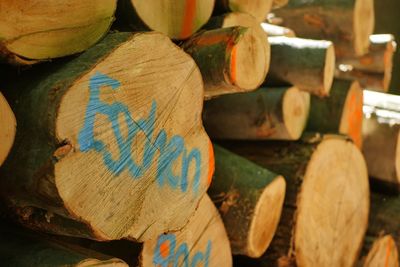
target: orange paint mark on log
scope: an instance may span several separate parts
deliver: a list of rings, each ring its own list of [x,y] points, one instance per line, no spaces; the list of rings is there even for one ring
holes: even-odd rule
[[[186,0],[185,5],[184,16],[182,28],[181,33],[181,38],[186,38],[192,35],[193,27],[196,11],[196,0]]]
[[[165,242],[163,242],[160,246],[160,253],[163,258],[167,258],[169,256],[170,252],[169,244]]]
[[[215,162],[213,146],[210,140],[209,143],[209,165],[208,174],[208,178],[207,182],[209,186],[211,183],[215,168]]]
[[[389,241],[388,241],[386,250],[385,265],[383,266],[388,267],[389,265],[389,261],[391,253],[392,245],[392,241],[390,238]]]
[[[349,107],[348,130],[348,134],[352,139],[355,144],[358,148],[361,148],[362,144],[362,137],[361,133],[363,116],[362,109],[363,104],[362,95],[360,97],[354,93],[350,96]]]
[[[231,53],[230,62],[230,76],[232,84],[236,84],[237,78],[237,68],[236,70],[237,62],[237,46],[233,46]]]

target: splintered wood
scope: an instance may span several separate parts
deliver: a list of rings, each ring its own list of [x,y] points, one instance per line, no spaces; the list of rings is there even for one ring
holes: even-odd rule
[[[110,35],[97,46],[66,64],[61,62],[57,71],[33,76],[29,83],[7,90],[8,98],[16,115],[20,133],[6,163],[0,170],[0,188],[8,203],[19,215],[21,220],[30,227],[52,232],[87,237],[104,240],[126,237],[142,240],[157,236],[162,232],[178,229],[186,224],[209,185],[213,171],[213,154],[211,144],[201,125],[201,113],[203,98],[202,78],[193,60],[166,37],[158,33],[145,33],[141,34],[119,33]]]

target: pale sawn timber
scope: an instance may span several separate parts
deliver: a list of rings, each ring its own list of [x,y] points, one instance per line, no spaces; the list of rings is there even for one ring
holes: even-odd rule
[[[0,56],[12,63],[19,64],[31,64],[38,61],[56,58],[81,52],[89,48],[101,39],[108,31],[113,21],[117,3],[117,0],[89,0],[85,1],[71,0],[66,1],[64,0],[48,1],[44,0],[2,0],[0,3]]]
[[[213,171],[213,152],[211,143],[202,126],[201,115],[204,94],[201,75],[194,61],[166,36],[160,33],[117,33],[108,35],[103,41],[78,57],[34,69],[4,91],[18,121],[18,129],[14,145],[8,159],[0,170],[0,188],[3,197],[22,223],[32,228],[55,233],[105,240],[127,237],[141,241],[157,236],[162,232],[179,229],[184,226],[209,186]]]
[[[330,0],[324,1],[312,0],[305,2],[302,0],[290,0],[288,4],[280,9],[274,10],[275,15],[283,19],[283,26],[293,29],[297,35],[304,38],[330,40],[335,44],[336,56],[341,57],[354,54],[359,56],[368,52],[369,42],[369,36],[373,33],[375,20],[374,11],[374,0]]]
[[[316,96],[311,96],[310,103],[310,112],[306,128],[306,131],[310,132],[329,133],[338,133],[348,135],[360,149],[362,145],[362,134],[363,112],[363,91],[357,81],[348,81],[335,79],[332,86],[329,97],[325,98],[320,98]]]
[[[9,105],[7,101],[4,97],[0,91],[0,149],[0,167],[7,157],[14,142],[16,131],[16,120],[14,114]]]
[[[288,28],[277,25],[272,24],[264,22],[260,24],[262,28],[267,34],[270,37],[277,36],[296,37],[296,35],[294,31]]]
[[[285,193],[286,184],[284,178],[261,167],[215,144],[214,144],[216,167],[214,177],[208,193],[218,208],[228,234],[233,254],[241,254],[256,258],[261,256],[268,247],[272,240],[280,220]]]
[[[358,259],[358,255],[368,223],[369,205],[369,188],[367,170],[361,153],[351,141],[341,136],[325,136],[321,138],[316,137],[304,142],[225,142],[221,144],[227,148],[272,171],[283,175],[286,180],[287,190],[281,220],[274,238],[266,253],[257,261],[255,266],[275,266],[285,261],[290,266],[312,267],[319,266],[335,266],[350,267],[354,265]]]
[[[329,95],[334,76],[335,66],[335,53],[333,43],[329,41],[317,40],[312,40],[290,37],[281,36],[277,37],[268,37],[271,48],[271,55],[270,68],[265,83],[266,85],[279,86],[290,84],[295,86],[299,89],[321,97],[325,97]]]
[[[379,91],[386,92],[388,91],[392,76],[393,60],[393,56],[396,50],[396,43],[393,35],[389,34],[378,34],[369,36],[371,44],[368,53],[359,57],[350,57],[339,59],[337,65],[336,76],[348,79],[358,80],[363,88]]]
[[[363,141],[363,152],[368,168],[368,172],[371,177],[377,186],[394,190],[395,191],[400,191],[400,96],[364,90],[364,116],[362,129]]]
[[[266,53],[264,38],[258,38],[257,31],[252,28],[236,27],[230,27],[212,30],[204,31],[194,36],[184,43],[182,47],[187,53],[193,57],[200,69],[204,82],[205,98],[207,99],[224,94],[252,91],[258,88],[264,81],[269,64],[269,54]]]
[[[206,129],[211,138],[218,139],[240,139],[263,140],[267,139],[282,140],[295,140],[300,137],[305,127],[308,116],[310,97],[307,92],[303,92],[294,87],[284,88],[261,88],[253,92],[237,94],[225,95],[205,102],[203,114],[203,122]]]
[[[132,30],[138,31],[147,30],[152,30],[164,33],[171,38],[180,40],[188,38],[201,28],[208,20],[212,14],[215,0],[142,0],[119,0],[118,14],[130,28]]]
[[[215,13],[219,14],[229,12],[238,12],[247,13],[251,15],[255,18],[260,22],[264,21],[266,19],[267,15],[270,11],[274,0],[250,0],[252,1],[246,0],[216,0],[215,3],[216,4],[215,9]]]
[[[179,231],[175,232],[170,232],[161,235],[156,239],[151,240],[144,242],[141,257],[141,267],[164,266],[196,266],[219,267],[232,267],[232,257],[229,240],[219,213],[208,195],[204,195],[197,209],[185,227]]]
[[[386,235],[375,238],[370,237],[366,237],[365,244],[369,245],[364,245],[363,252],[368,248],[369,250],[366,255],[363,256],[360,261],[358,267],[399,267],[398,249],[393,237],[390,235]]]

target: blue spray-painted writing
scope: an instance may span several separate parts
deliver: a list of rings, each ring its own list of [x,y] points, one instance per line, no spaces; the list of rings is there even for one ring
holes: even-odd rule
[[[196,252],[192,258],[189,257],[189,253],[190,249],[186,243],[182,243],[177,249],[176,246],[176,236],[173,234],[166,234],[162,235],[158,238],[156,247],[154,251],[153,263],[157,266],[166,267],[170,266],[171,263],[173,267],[181,266],[188,267],[195,267],[203,263],[203,267],[208,267],[211,250],[212,245],[210,240],[208,240],[204,253],[199,251]]]
[[[142,177],[154,161],[157,152],[159,152],[156,177],[158,184],[162,187],[166,182],[173,188],[179,188],[183,192],[187,192],[188,184],[189,167],[192,161],[195,163],[195,167],[193,187],[193,191],[197,194],[200,182],[201,152],[195,148],[188,152],[185,146],[183,137],[176,135],[172,136],[168,143],[168,137],[166,131],[162,128],[156,136],[155,130],[157,103],[153,100],[148,117],[144,119],[134,120],[127,106],[120,102],[115,101],[111,105],[100,100],[100,92],[102,87],[111,87],[112,90],[116,90],[121,86],[120,82],[98,72],[92,76],[89,83],[90,97],[86,111],[84,125],[78,136],[78,140],[81,152],[87,152],[93,150],[103,154],[103,160],[105,165],[113,174],[118,175],[125,170],[128,170],[131,176],[136,179]],[[111,153],[104,142],[95,138],[94,130],[95,118],[97,114],[105,115],[111,123],[113,133],[117,141],[117,145],[119,152],[119,158],[114,160]],[[140,163],[136,162],[132,157],[131,149],[135,138],[140,131],[145,135],[143,158]],[[127,126],[128,132],[125,139],[122,133],[118,119],[121,115]],[[181,155],[181,175],[173,174],[173,166]]]

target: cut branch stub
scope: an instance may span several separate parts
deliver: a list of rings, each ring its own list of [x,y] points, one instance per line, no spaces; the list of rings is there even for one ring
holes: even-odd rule
[[[156,239],[151,240],[144,242],[143,249],[141,256],[142,261],[141,266],[145,267],[156,266],[196,266],[221,267],[232,267],[232,256],[229,241],[223,223],[217,210],[213,203],[206,194],[201,200],[198,208],[190,219],[187,225],[181,230],[177,232],[171,232],[161,235]]]
[[[0,91],[0,149],[0,167],[4,161],[7,157],[14,142],[15,135],[16,131],[16,120],[14,114],[9,105],[7,101],[4,97]]]
[[[201,113],[203,102],[203,89],[201,75],[193,60],[165,36],[159,33],[145,33],[139,34],[119,33],[109,35],[100,43],[77,58],[67,62],[62,62],[50,69],[45,66],[45,72],[32,73],[30,77],[21,77],[21,84],[14,84],[19,90],[10,87],[7,92],[19,125],[14,148],[0,171],[0,187],[9,203],[17,212],[30,211],[22,219],[28,226],[64,234],[79,235],[101,240],[116,239],[128,236],[141,241],[158,236],[160,232],[178,229],[184,226],[209,186],[213,171],[213,153],[212,146],[202,126]],[[50,215],[41,215],[40,210],[47,210]],[[69,220],[70,227],[64,227],[65,220]]]
[[[270,244],[279,223],[285,194],[286,183],[283,177],[273,173],[217,145],[214,145],[216,162],[216,168],[213,182],[208,192],[210,196],[218,207],[228,233],[232,249],[233,254],[241,254],[253,257],[259,257],[263,254]]]
[[[141,0],[121,0],[119,4],[119,13],[133,30],[152,30],[161,32],[174,39],[185,39],[189,37],[193,34],[205,24],[211,16],[214,6],[214,0]]]
[[[95,43],[107,33],[114,19],[114,15],[117,3],[117,0],[93,0],[81,1],[77,0],[59,1],[52,1],[40,0],[36,1],[16,0],[2,0],[0,3],[0,56],[6,57],[10,62],[20,64],[32,64],[39,60],[43,60],[65,56],[84,51]]]
[[[368,52],[369,42],[369,37],[373,32],[375,20],[374,11],[374,0],[348,0],[344,1],[330,0],[326,1],[310,0],[305,3],[303,0],[290,0],[288,4],[284,7],[273,11],[277,16],[283,18],[283,26],[293,29],[297,35],[305,38],[331,40],[335,45],[336,55],[338,57],[355,54],[359,56]]]
[[[231,150],[276,173],[280,173],[285,177],[287,186],[285,202],[280,223],[274,238],[266,253],[258,262],[258,266],[271,266],[279,261],[286,260],[303,267],[326,266],[337,266],[348,267],[353,266],[358,259],[358,255],[368,223],[369,203],[369,188],[367,172],[364,160],[361,153],[352,142],[339,136],[328,136],[321,139],[312,140],[312,143],[298,142],[226,142],[222,144]]]
[[[314,96],[311,97],[310,104],[310,114],[307,124],[306,131],[312,132],[329,133],[339,133],[348,135],[360,149],[362,145],[363,101],[363,92],[357,81],[334,80],[329,98],[321,98]]]
[[[250,93],[225,95],[205,102],[203,117],[203,122],[208,134],[213,138],[218,139],[247,139],[260,140],[264,139],[293,140],[298,139],[301,135],[305,126],[308,117],[310,97],[308,93],[300,91],[294,87],[289,88],[262,88]]]
[[[306,91],[319,96],[328,96],[334,76],[335,66],[335,55],[333,43],[329,41],[314,40],[286,37],[283,36],[279,37],[268,37],[271,48],[271,56],[270,69],[265,82],[266,84],[275,86],[291,84],[295,86],[301,90]]]
[[[368,53],[360,57],[348,57],[339,59],[335,76],[347,79],[358,80],[363,88],[366,88],[372,90],[387,92],[388,90],[392,75],[393,61],[393,56],[396,50],[396,43],[392,34],[379,34],[375,35],[371,35],[370,38],[371,45]]]
[[[206,99],[223,94],[255,90],[260,86],[265,78],[268,65],[264,41],[260,39],[253,28],[235,27],[225,28],[201,32],[190,39],[183,45],[183,49],[194,58],[201,71],[204,80],[205,94]]]
[[[377,267],[381,266],[388,267],[399,267],[398,249],[393,237],[390,235],[384,235],[386,236],[379,237],[375,239],[368,253],[362,261],[361,263],[363,267]]]
[[[251,15],[257,19],[257,21],[261,22],[265,20],[272,7],[273,0],[254,0],[250,1],[246,0],[216,0],[216,13],[234,12],[238,12],[247,13]]]
[[[364,90],[364,119],[362,128],[363,142],[363,152],[368,168],[368,172],[377,186],[397,191],[400,191],[400,111],[400,97],[393,95]]]

